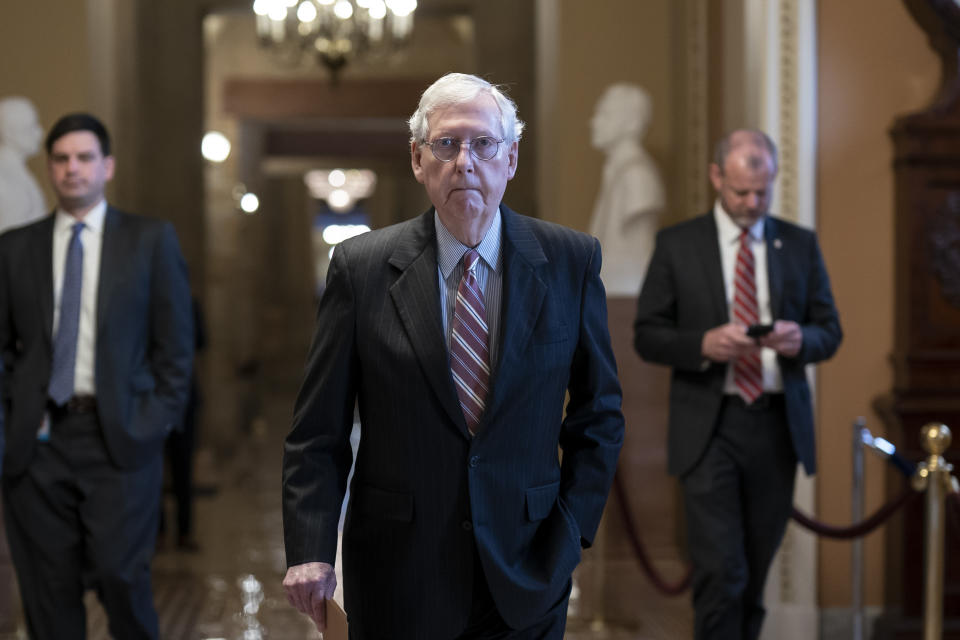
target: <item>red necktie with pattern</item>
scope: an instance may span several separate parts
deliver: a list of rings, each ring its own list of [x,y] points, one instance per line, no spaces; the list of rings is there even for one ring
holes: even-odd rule
[[[474,272],[480,257],[475,250],[470,249],[463,256],[464,272],[458,288],[454,312],[450,353],[450,363],[452,375],[466,423],[471,434],[476,434],[484,408],[489,388],[490,370],[488,344],[488,328],[486,320],[484,299]]]
[[[738,321],[747,326],[759,323],[759,308],[757,299],[754,258],[750,243],[750,235],[745,229],[740,235],[740,246],[736,258],[734,282],[733,316]],[[747,404],[754,402],[763,392],[762,366],[759,353],[738,358],[733,362],[734,372],[733,380],[738,392]]]

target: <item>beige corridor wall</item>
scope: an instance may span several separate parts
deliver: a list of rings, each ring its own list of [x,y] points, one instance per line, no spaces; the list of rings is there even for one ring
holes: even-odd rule
[[[10,2],[4,4],[0,32],[0,80],[0,97],[19,95],[29,98],[37,109],[41,124],[46,131],[60,115],[68,111],[91,108],[90,101],[92,83],[89,60],[91,54],[87,34],[86,6],[84,2],[64,2],[56,0],[33,0],[29,2]],[[52,207],[53,197],[47,183],[44,154],[40,153],[30,161],[30,166],[44,190],[47,205]]]
[[[926,107],[938,83],[940,66],[921,29],[915,24],[900,1],[876,2],[872,0],[818,1],[819,69],[818,229],[845,333],[844,343],[833,360],[819,368],[819,518],[832,523],[850,522],[850,424],[857,415],[865,416],[872,431],[883,435],[885,428],[870,406],[875,397],[892,389],[892,368],[887,359],[893,345],[893,200],[892,145],[888,132],[896,115]],[[850,543],[825,541],[820,544],[820,605],[825,608],[850,606]],[[866,587],[867,605],[882,605],[884,580],[883,530],[867,537]],[[873,458],[867,460],[867,513],[885,501],[882,462]]]

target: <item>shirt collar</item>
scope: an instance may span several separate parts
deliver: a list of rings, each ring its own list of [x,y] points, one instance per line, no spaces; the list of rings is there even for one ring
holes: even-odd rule
[[[715,202],[713,211],[720,239],[724,245],[734,244],[739,241],[740,236],[743,230],[737,225],[733,221],[723,208],[719,198]],[[758,242],[764,240],[764,224],[767,216],[763,216],[756,222],[747,229],[753,241]]]
[[[434,218],[438,244],[438,264],[444,279],[448,278],[453,270],[462,260],[463,256],[469,248],[458,241],[446,228],[435,211]],[[475,249],[491,270],[498,274],[501,264],[501,251],[502,221],[501,214],[498,207],[493,221],[482,241]]]
[[[102,232],[107,208],[106,200],[102,199],[84,217],[82,221],[87,229],[98,234]],[[62,232],[65,230],[71,230],[77,219],[63,210],[59,206],[56,211],[55,222],[55,232]]]

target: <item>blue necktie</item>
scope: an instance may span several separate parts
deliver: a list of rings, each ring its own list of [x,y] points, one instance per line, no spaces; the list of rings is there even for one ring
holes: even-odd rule
[[[81,301],[81,289],[83,270],[83,250],[80,235],[85,223],[78,222],[73,225],[72,234],[67,250],[61,295],[58,327],[54,342],[52,372],[49,387],[49,396],[57,406],[61,406],[67,402],[73,394]]]

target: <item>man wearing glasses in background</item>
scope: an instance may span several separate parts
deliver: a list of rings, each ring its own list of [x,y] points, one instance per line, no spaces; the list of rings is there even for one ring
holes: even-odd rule
[[[449,73],[426,90],[410,122],[412,169],[434,206],[419,218],[343,242],[334,253],[291,431],[285,445],[283,480],[284,527],[288,570],[284,583],[291,603],[325,628],[327,600],[334,595],[338,520],[351,458],[349,439],[355,405],[358,401],[362,431],[343,536],[344,591],[351,638],[432,639],[562,639],[573,570],[593,538],[607,497],[623,436],[620,389],[608,334],[599,242],[584,234],[517,214],[500,202],[507,184],[516,172],[521,128],[514,103],[494,86],[475,76]]]

